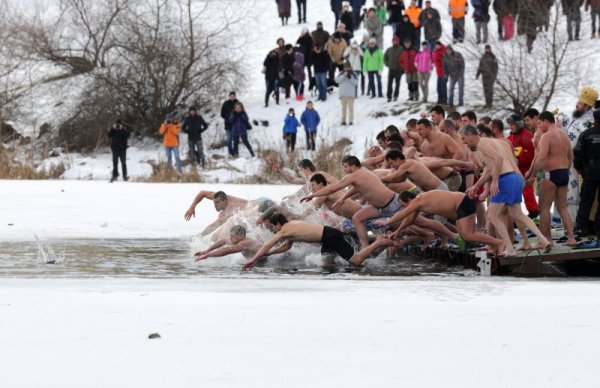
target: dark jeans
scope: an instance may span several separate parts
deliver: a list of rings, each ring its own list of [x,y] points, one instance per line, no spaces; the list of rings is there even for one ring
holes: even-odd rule
[[[271,93],[274,92],[275,94],[276,103],[279,104],[279,81],[278,79],[275,79],[271,80],[266,80],[266,87],[265,102],[265,106],[268,106],[269,98]]]
[[[323,101],[327,100],[327,73],[325,72],[315,72],[315,78],[316,84],[318,91],[318,98]]]
[[[289,152],[290,152],[291,149],[292,153],[295,149],[296,137],[296,133],[286,133],[285,132],[284,137],[286,141],[286,151]]]
[[[298,19],[299,23],[303,21],[306,22],[306,0],[296,0],[298,16]]]
[[[403,72],[402,70],[389,70],[387,86],[387,96],[388,100],[392,98],[392,88],[393,90],[393,99],[397,99],[399,95],[400,85],[401,79]],[[395,88],[392,87],[395,81]]]
[[[307,150],[311,150],[314,151],[315,149],[315,142],[316,132],[313,132],[305,131],[306,135],[307,146]]]
[[[188,157],[192,164],[197,163],[201,163],[202,167],[205,167],[205,156],[203,150],[203,146],[202,139],[196,141],[188,141],[189,150]]]
[[[446,104],[447,102],[447,78],[443,77],[438,77],[437,82],[437,89],[438,99],[437,103],[440,104]]]
[[[335,76],[336,70],[340,71],[341,72],[343,68],[343,64],[340,64],[332,63],[329,72],[329,79],[331,83],[335,85]]]
[[[365,93],[365,76],[364,72],[360,72],[360,76],[361,94],[364,95]]]
[[[233,140],[232,131],[231,129],[227,129],[226,132],[226,139],[228,151],[229,155],[233,156],[234,155],[233,146]]]
[[[569,40],[573,40],[573,29],[575,30],[575,34],[574,38],[579,39],[580,28],[581,22],[581,14],[577,12],[571,12],[573,13],[568,13],[566,14],[567,22],[567,28],[568,32]]]
[[[120,151],[114,151],[113,149],[112,153],[113,161],[113,166],[112,177],[116,179],[119,175],[118,170],[118,161],[120,158],[122,168],[123,178],[126,179],[127,177],[126,154],[126,150]]]
[[[378,95],[378,97],[383,97],[382,90],[381,76],[378,71],[369,71],[368,73],[369,85],[369,92],[373,98],[377,95],[374,94],[376,93],[375,88],[375,78],[377,79]]]
[[[449,96],[449,105],[453,106],[454,100],[454,92],[456,84],[458,83],[459,106],[464,106],[464,99],[463,101],[464,94],[464,76],[465,75],[461,74],[456,77],[449,77],[450,84],[448,98]]]
[[[596,33],[600,33],[600,9],[596,10],[592,9],[591,11],[592,29],[592,34]],[[596,29],[596,21],[598,18],[598,29]]]
[[[485,98],[485,102],[487,107],[491,107],[493,103],[493,97],[494,85],[495,79],[492,77],[484,77],[486,76],[482,77],[483,89]]]
[[[457,40],[461,42],[464,40],[465,34],[465,18],[463,17],[461,18],[452,18],[452,27],[453,25],[452,32],[453,40]]]
[[[581,188],[579,209],[577,213],[576,222],[577,228],[585,232],[587,232],[589,228],[591,212],[594,200],[600,196],[596,193],[600,187],[600,180],[596,180],[584,179]],[[596,210],[594,226],[596,234],[600,234],[600,207]]]
[[[242,140],[242,141],[250,153],[253,158],[255,155],[251,146],[248,141],[247,132],[244,131],[244,132],[237,136],[234,136],[233,153],[234,156],[239,156],[239,151],[238,147],[240,140],[240,136]]]

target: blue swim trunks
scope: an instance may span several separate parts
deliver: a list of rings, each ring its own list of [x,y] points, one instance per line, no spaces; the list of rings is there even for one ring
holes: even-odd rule
[[[383,227],[375,223],[375,221],[379,221],[381,220],[385,221],[389,220],[390,217],[380,217],[382,218],[371,219],[364,222],[365,225],[368,231],[372,231],[383,230],[387,227]],[[353,226],[352,220],[345,218],[341,223],[341,228],[346,231],[354,231],[355,229],[354,224]]]
[[[524,180],[522,175],[511,172],[503,174],[499,177],[499,193],[491,198],[491,203],[501,203],[509,205],[517,204],[522,202],[522,194],[524,187]]]

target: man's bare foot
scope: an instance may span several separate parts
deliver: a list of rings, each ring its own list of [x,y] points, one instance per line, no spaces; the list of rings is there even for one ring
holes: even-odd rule
[[[495,254],[500,255],[504,255],[504,251],[505,253],[507,246],[506,248],[506,243],[503,241],[502,241],[497,245],[496,249]]]
[[[544,239],[537,242],[533,249],[538,249],[543,251],[543,253],[548,253],[551,251],[553,244],[546,239],[544,237]]]
[[[431,233],[424,238],[422,247],[421,248],[421,252],[425,252],[426,250],[435,238],[435,234]]]
[[[570,238],[563,244],[561,245],[566,246],[572,247],[577,246],[577,242],[574,238]]]
[[[516,247],[515,247],[517,251],[520,251],[531,250],[532,248],[531,244],[528,242],[526,243],[521,244]]]

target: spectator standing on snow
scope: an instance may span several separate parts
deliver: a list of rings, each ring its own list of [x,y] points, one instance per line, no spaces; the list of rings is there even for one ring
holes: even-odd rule
[[[409,17],[409,21],[412,23],[415,28],[415,35],[412,41],[412,47],[418,50],[418,46],[420,41],[421,31],[420,17],[422,10],[417,4],[415,0],[411,0],[409,7],[405,10],[405,14]]]
[[[329,74],[329,78],[333,83],[335,76],[335,72],[337,68],[340,72],[342,70],[344,63],[344,52],[348,46],[345,40],[341,38],[340,34],[335,32],[327,45],[327,51],[330,55],[331,63]]]
[[[431,72],[433,68],[432,61],[432,57],[427,42],[422,42],[422,50],[416,55],[415,62],[417,70],[418,78],[418,83],[420,87],[422,94],[422,101],[427,103],[428,97],[428,86]]]
[[[489,10],[489,0],[471,0],[471,4],[474,8],[473,17],[475,22],[476,28],[477,44],[483,43],[487,43],[488,37],[488,24],[490,19]],[[483,40],[481,34],[483,30]]]
[[[319,21],[316,26],[317,26],[315,30],[311,32],[311,36],[313,40],[313,44],[316,45],[320,45],[321,47],[325,47],[326,43],[330,40],[330,36],[329,32],[323,29],[323,24]]]
[[[365,7],[366,0],[350,0],[351,5],[352,9],[353,19],[353,30],[356,30],[360,28],[361,18],[361,10],[364,5]]]
[[[518,16],[517,31],[519,35],[526,35],[526,42],[529,54],[532,51],[534,42],[537,36],[537,27],[539,19],[539,11],[535,3],[535,0],[524,0],[520,5]]]
[[[420,15],[420,23],[423,24],[429,14],[431,14],[433,19],[438,20],[440,20],[440,16],[439,11],[431,6],[431,2],[432,1],[429,0],[425,1],[425,7],[422,11]]]
[[[248,135],[247,131],[252,128],[247,114],[244,109],[243,105],[238,101],[234,106],[234,110],[231,114],[229,120],[231,127],[232,125],[233,145],[233,157],[239,157],[239,145],[240,137],[253,158],[255,155],[251,146],[248,140]]]
[[[377,16],[384,26],[387,22],[387,13],[386,9],[384,5],[384,1],[382,0],[376,0],[375,5],[375,11]]]
[[[443,64],[444,74],[448,77],[450,85],[449,87],[448,102],[450,106],[453,106],[454,100],[454,90],[457,83],[458,83],[459,95],[459,102],[458,106],[463,106],[464,102],[464,76],[465,64],[463,56],[459,53],[455,51],[451,45],[448,45],[445,50],[445,54]]]
[[[288,20],[291,15],[291,1],[289,0],[276,0],[276,4],[277,2],[279,16],[281,20],[282,26],[286,25],[288,24]]]
[[[113,164],[113,168],[111,182],[115,181],[119,177],[118,168],[118,162],[121,161],[122,172],[124,181],[128,180],[126,161],[126,151],[128,147],[128,139],[130,135],[130,131],[122,124],[122,120],[118,119],[112,125],[107,134],[110,139]]]
[[[316,146],[315,141],[317,130],[320,123],[320,117],[318,113],[314,108],[312,101],[308,101],[306,107],[305,111],[301,114],[301,123],[304,127],[305,133],[306,134],[307,150],[315,151]]]
[[[287,44],[285,47],[286,52],[283,56],[282,61],[282,73],[280,79],[281,87],[283,87],[285,92],[285,103],[289,105],[289,101],[291,92],[291,88],[294,83],[294,66],[295,58],[293,50],[293,46],[291,44]]]
[[[408,40],[403,41],[404,49],[401,54],[400,59],[400,63],[403,69],[408,87],[409,95],[409,101],[418,101],[419,97],[418,86],[418,75],[417,68],[415,62],[417,52],[412,46],[412,42]]]
[[[353,34],[346,29],[346,25],[344,23],[340,22],[335,32],[336,33],[345,41],[348,46],[353,37]]]
[[[397,25],[396,34],[399,38],[401,43],[408,39],[412,42],[415,41],[417,32],[415,27],[410,21],[408,15],[402,15],[402,21]]]
[[[229,118],[234,109],[235,103],[239,102],[236,97],[236,93],[234,91],[230,92],[228,99],[222,104],[220,114],[221,117],[224,121],[224,127],[226,131],[226,139],[229,156],[233,156],[233,138],[231,130],[231,125],[229,121]]]
[[[375,38],[379,47],[383,47],[383,25],[381,21],[377,16],[374,8],[370,8],[368,12],[364,22],[365,28],[370,37]]]
[[[392,100],[397,101],[399,95],[401,79],[404,71],[400,63],[400,57],[404,48],[400,44],[400,40],[398,36],[394,35],[392,39],[392,46],[387,49],[384,55],[384,63],[388,70],[387,95],[387,101],[389,102]],[[395,82],[395,88],[393,88]]]
[[[345,26],[346,31],[347,31],[352,35],[355,29],[354,16],[354,15],[350,7],[350,5],[348,1],[344,1],[342,7],[342,9],[340,15],[340,22],[344,24]]]
[[[426,15],[424,19],[422,17],[422,23],[424,31],[424,35],[425,39],[428,44],[430,53],[434,51],[436,42],[440,39],[442,33],[442,28],[439,16],[436,18],[434,12],[427,12],[426,14],[427,8],[421,13]]]
[[[356,41],[352,41],[349,47],[345,50],[344,55],[345,62],[350,65],[354,74],[355,74],[358,80],[359,76],[361,79],[362,90],[362,94],[364,94],[364,76],[362,71],[362,67],[363,51],[358,45]],[[357,86],[356,91],[359,90]],[[358,95],[357,91],[355,95]]]
[[[600,38],[600,0],[585,0],[585,10],[587,13],[588,9],[591,13],[591,18],[592,32],[591,37],[596,39],[596,37]],[[595,22],[598,21],[598,24]]]
[[[358,84],[358,80],[355,74],[353,73],[352,68],[348,63],[343,68],[344,72],[340,74],[336,77],[336,82],[338,83],[339,95],[342,107],[342,116],[341,125],[353,125],[354,107],[354,101],[356,97],[356,88]]]
[[[383,70],[383,51],[378,47],[375,39],[371,38],[369,41],[367,50],[364,52],[363,63],[363,70],[367,72],[369,81],[369,91],[371,95],[371,98],[375,98],[375,79],[377,79],[377,85],[378,97],[382,97],[381,71]]]
[[[476,77],[482,76],[483,87],[485,99],[485,108],[491,108],[493,103],[493,96],[494,84],[498,75],[498,63],[496,58],[491,49],[491,45],[486,45],[484,54],[480,60],[477,72]]]
[[[307,0],[296,0],[298,16],[298,24],[305,23],[306,23],[306,10]]]
[[[402,22],[402,14],[405,7],[403,1],[397,0],[393,0],[390,4],[388,8],[389,14],[388,24],[392,26],[393,33],[397,35],[397,29],[398,25]]]
[[[326,101],[327,97],[327,74],[331,65],[331,60],[329,54],[323,50],[321,44],[315,44],[315,46],[312,57],[313,64],[315,77],[315,81],[318,92],[318,100],[322,101]]]
[[[290,108],[284,120],[283,131],[283,137],[286,142],[286,152],[294,152],[295,148],[297,129],[301,125],[295,116],[294,108]]]
[[[202,168],[205,168],[206,163],[203,149],[202,134],[208,127],[208,125],[200,114],[199,116],[195,107],[191,106],[188,110],[189,115],[184,120],[182,126],[182,131],[188,135],[189,154],[188,158],[191,164],[197,163],[201,163]]]
[[[342,8],[342,0],[330,0],[331,11],[334,13],[335,22],[334,23],[334,32],[337,27],[340,19]]]
[[[263,69],[265,76],[266,87],[265,102],[265,107],[268,107],[269,98],[273,92],[277,104],[279,104],[279,73],[280,61],[276,51],[272,50],[265,59],[263,63]]]
[[[579,40],[580,27],[581,23],[581,9],[580,9],[583,4],[583,0],[562,0],[562,6],[564,14],[567,20],[567,28],[569,39],[569,41],[575,40]]]
[[[444,64],[445,50],[446,48],[441,42],[437,41],[435,47],[433,54],[433,62],[436,69],[437,81],[437,93],[438,97],[437,104],[447,104],[447,77],[444,71]]]
[[[498,32],[499,40],[505,40],[504,29],[505,22],[504,17],[510,15],[514,16],[518,12],[518,7],[517,0],[494,0],[493,7],[494,11],[497,16],[497,20]]]
[[[294,85],[296,96],[296,101],[302,101],[304,97],[304,85],[305,75],[304,68],[305,56],[299,47],[294,54],[293,73]]]
[[[452,29],[453,43],[454,45],[458,42],[462,43],[464,41],[465,33],[465,17],[468,12],[468,5],[467,0],[449,0],[449,13],[451,17],[452,21],[453,31]]]
[[[313,76],[311,67],[312,65],[311,57],[314,46],[314,40],[308,30],[308,28],[304,27],[301,32],[301,36],[297,39],[296,44],[304,55],[304,65],[307,69],[309,78],[312,78]]]
[[[165,120],[159,129],[159,133],[163,135],[163,144],[165,147],[168,167],[171,168],[172,164],[172,158],[174,155],[177,171],[180,175],[182,172],[182,165],[179,152],[179,140],[178,136],[180,132],[180,126],[175,122],[173,114],[167,114]]]

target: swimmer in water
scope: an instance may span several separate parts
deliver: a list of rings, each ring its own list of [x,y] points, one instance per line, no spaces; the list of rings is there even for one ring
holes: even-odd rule
[[[240,225],[236,225],[230,229],[230,235],[228,239],[223,239],[219,240],[213,244],[207,249],[203,251],[195,252],[195,259],[196,262],[212,257],[221,257],[236,253],[242,253],[243,257],[250,258],[255,254],[261,246],[261,244],[254,240],[246,236],[246,228]]]

